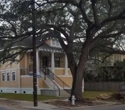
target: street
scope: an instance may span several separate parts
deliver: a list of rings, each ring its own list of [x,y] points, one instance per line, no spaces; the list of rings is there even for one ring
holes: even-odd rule
[[[125,105],[111,105],[109,106],[102,106],[98,107],[100,106],[96,107],[98,106],[91,107],[87,107],[83,108],[85,107],[81,108],[74,108],[71,110],[125,110]]]
[[[1,106],[0,104],[0,110],[9,110],[7,109],[6,109],[2,107]]]
[[[83,107],[79,107],[77,108],[78,107],[68,108],[63,107],[57,108],[59,107],[55,108],[51,108],[41,109],[36,109],[39,110],[125,110],[125,104],[123,105],[108,105],[104,106],[106,105],[102,106],[90,106],[86,107],[88,106]],[[7,106],[3,105],[5,106],[1,105],[0,106],[0,110],[14,110],[18,109],[14,107],[12,109],[12,105],[11,107]],[[37,110],[34,108],[29,109],[31,108],[27,109],[29,108],[25,109],[27,108],[24,109],[23,107],[22,109],[20,108],[19,110]]]

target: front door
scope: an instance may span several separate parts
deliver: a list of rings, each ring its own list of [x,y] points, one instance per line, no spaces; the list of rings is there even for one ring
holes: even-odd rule
[[[42,67],[48,67],[49,65],[49,57],[47,56],[43,56],[42,59]]]

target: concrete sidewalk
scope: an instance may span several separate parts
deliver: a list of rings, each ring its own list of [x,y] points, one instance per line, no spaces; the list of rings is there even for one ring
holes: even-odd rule
[[[48,104],[42,103],[43,102],[38,102],[38,106],[36,107],[33,106],[33,102],[23,101],[19,101],[21,102],[20,105],[22,108],[30,110],[71,110],[72,109],[73,110],[85,108],[84,109],[86,108],[87,110],[89,108],[99,106],[97,107],[102,106],[106,106],[119,104],[116,102],[109,102],[101,101],[103,104],[104,102],[104,104],[92,106],[82,105],[84,106],[74,107],[70,107],[62,106],[60,107]]]
[[[20,101],[20,106],[25,109],[36,110],[56,110],[54,109],[58,110],[59,108],[58,107],[53,105],[47,104],[40,102],[38,102],[38,106],[36,107],[33,106],[33,102],[24,101]]]
[[[8,108],[10,109],[8,110],[75,110],[79,109],[77,110],[82,109],[84,110],[85,108],[87,110],[89,108],[99,106],[97,107],[102,106],[106,106],[118,104],[117,102],[107,102],[103,101],[105,102],[102,101],[104,104],[92,106],[85,106],[85,105],[78,107],[72,107],[60,106],[62,107],[52,105],[50,104],[46,104],[42,102],[38,102],[38,106],[36,107],[33,106],[33,102],[27,101],[20,101],[16,100],[4,99],[0,99],[0,104],[4,105],[2,106]]]

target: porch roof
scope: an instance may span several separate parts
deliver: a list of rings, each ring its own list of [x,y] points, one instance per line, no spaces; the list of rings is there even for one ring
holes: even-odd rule
[[[54,47],[50,46],[49,45],[45,43],[45,41],[38,38],[36,38],[36,46],[39,50],[44,51],[49,51],[52,52],[50,51],[58,52],[62,52],[60,53],[64,52],[62,48],[58,47]],[[19,42],[16,42],[16,43],[9,46],[9,47],[14,48],[12,47],[17,47],[30,48],[29,50],[28,48],[29,52],[31,50],[32,46],[32,37],[28,37]],[[3,45],[8,42],[8,46],[10,42],[11,45],[11,42],[4,40],[0,40],[0,51],[4,51],[2,50],[7,46]]]
[[[40,47],[39,46],[39,50],[44,51],[48,51],[61,52],[61,53],[64,52],[62,48],[52,47],[45,43],[45,44]]]

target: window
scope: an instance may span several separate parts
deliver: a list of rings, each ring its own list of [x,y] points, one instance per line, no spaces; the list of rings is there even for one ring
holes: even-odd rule
[[[58,40],[54,39],[52,41],[52,46],[59,47],[60,47],[60,44]]]
[[[55,57],[55,67],[60,67],[60,57]]]
[[[5,73],[2,73],[2,81],[5,81]]]
[[[42,59],[42,66],[44,67],[48,67],[49,65],[48,66],[49,60],[48,56],[43,56]]]
[[[16,77],[15,79],[15,72],[12,72],[12,81],[15,81]]]
[[[56,44],[56,40],[52,40],[52,45],[55,46]]]
[[[56,44],[59,48],[60,46],[60,44],[58,40],[56,43]]]
[[[11,73],[7,72],[7,81],[11,80],[10,79],[10,74]]]

